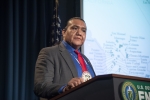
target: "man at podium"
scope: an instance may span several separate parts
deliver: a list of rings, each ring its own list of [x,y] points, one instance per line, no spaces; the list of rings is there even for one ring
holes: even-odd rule
[[[43,48],[40,52],[38,57],[37,60],[35,68],[35,69],[34,90],[35,94],[40,97],[42,97],[41,100],[47,100],[43,98],[51,98],[59,94],[71,89],[94,77],[95,73],[91,64],[89,60],[85,55],[80,52],[80,48],[84,42],[86,37],[86,31],[87,29],[86,24],[84,20],[78,17],[74,17],[69,20],[68,21],[66,27],[62,30],[63,40],[60,44],[50,47]]]

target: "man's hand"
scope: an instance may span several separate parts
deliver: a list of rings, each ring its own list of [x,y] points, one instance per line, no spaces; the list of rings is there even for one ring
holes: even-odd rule
[[[67,86],[63,89],[63,93],[64,92],[70,89],[79,85],[84,82],[83,78],[73,78],[68,82]]]

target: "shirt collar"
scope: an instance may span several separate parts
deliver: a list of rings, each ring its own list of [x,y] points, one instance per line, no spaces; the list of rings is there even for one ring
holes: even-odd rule
[[[76,50],[71,46],[67,43],[67,42],[63,40],[62,42],[63,44],[69,52],[74,52]],[[79,50],[78,50],[79,52],[81,51]]]

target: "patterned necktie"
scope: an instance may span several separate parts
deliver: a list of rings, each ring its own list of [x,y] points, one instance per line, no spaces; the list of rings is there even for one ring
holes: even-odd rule
[[[78,53],[78,50],[73,51],[77,54],[78,58],[78,60],[82,68],[82,72],[87,71],[86,65],[84,60],[80,53],[79,51]]]

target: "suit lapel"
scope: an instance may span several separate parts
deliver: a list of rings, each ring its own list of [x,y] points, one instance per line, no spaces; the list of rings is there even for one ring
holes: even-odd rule
[[[59,48],[61,54],[64,59],[68,65],[68,66],[70,69],[72,73],[73,77],[77,77],[78,76],[76,68],[74,63],[71,57],[71,56],[67,50],[62,43],[60,43]]]

